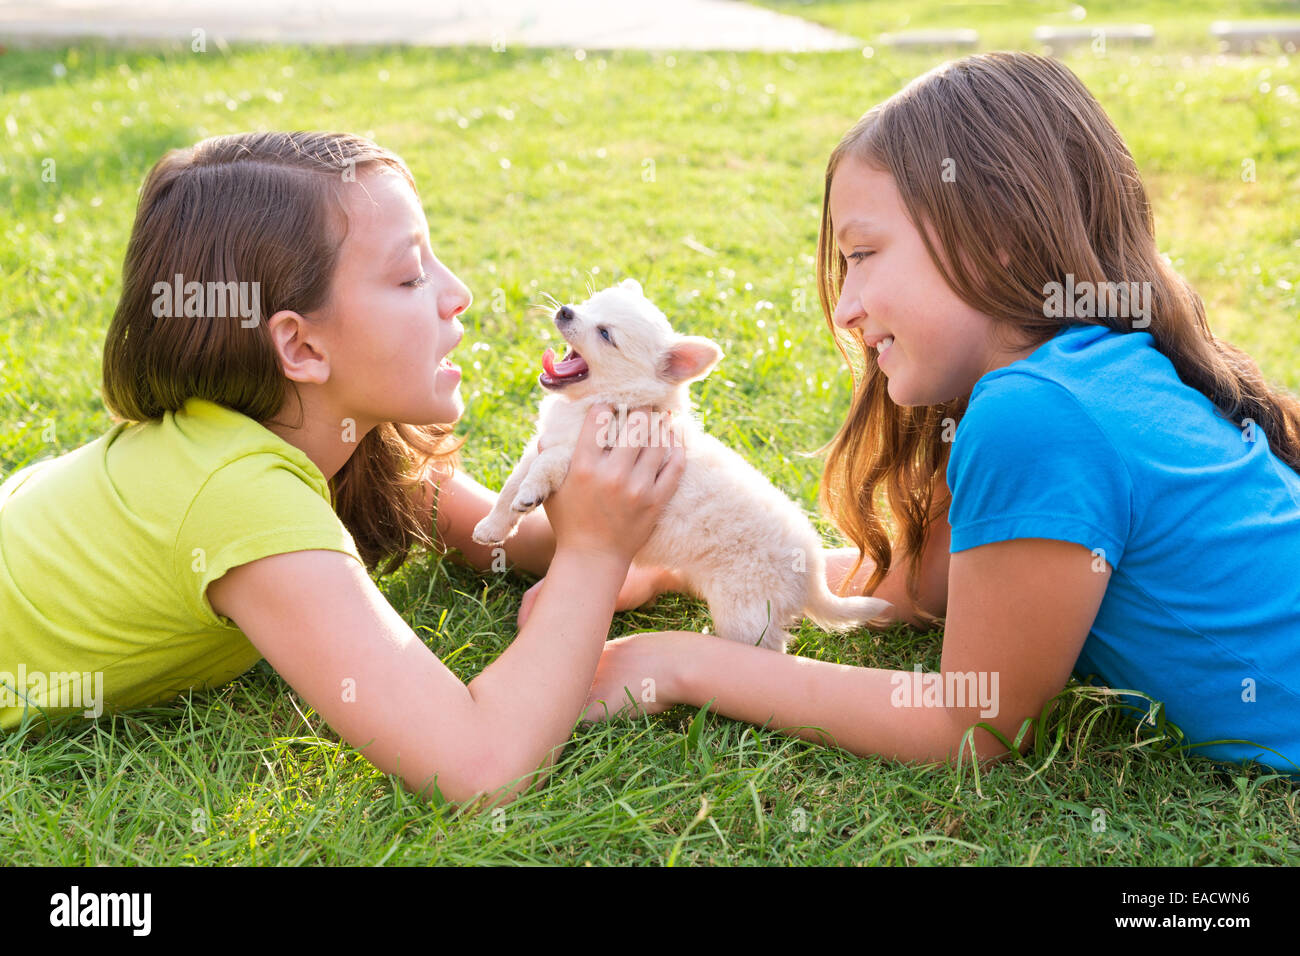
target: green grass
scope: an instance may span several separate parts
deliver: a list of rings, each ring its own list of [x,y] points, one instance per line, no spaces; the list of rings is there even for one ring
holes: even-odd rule
[[[948,2],[900,0],[759,0],[761,5],[821,23],[878,46],[880,34],[939,29],[976,29],[981,49],[1023,49],[1042,53],[1032,36],[1039,26],[1084,28],[1089,31],[1142,23],[1154,27],[1160,53],[1218,53],[1218,40],[1208,32],[1214,21],[1275,21],[1300,19],[1300,5],[1294,0],[1180,0],[1176,2],[1117,0],[1088,0],[1079,4],[1062,0],[976,0],[972,2]],[[1121,40],[1107,39],[1112,52],[1127,49]]]
[[[806,455],[831,436],[848,407],[849,381],[817,309],[812,264],[825,156],[859,114],[939,59],[889,54],[735,55],[459,50],[162,49],[144,52],[82,45],[0,55],[0,191],[7,214],[0,252],[0,470],[73,449],[110,427],[98,393],[101,340],[114,304],[137,187],[161,152],[215,133],[261,128],[331,128],[364,132],[405,157],[419,182],[436,252],[475,291],[463,351],[467,471],[497,487],[528,437],[540,353],[556,336],[530,307],[546,292],[566,301],[629,274],[640,279],[682,331],[715,337],[728,357],[695,392],[706,428],[741,452],[812,513],[821,463]],[[1091,692],[1069,688],[1027,760],[974,774],[971,767],[910,767],[830,750],[729,720],[680,707],[655,718],[577,729],[551,782],[492,817],[421,804],[344,744],[263,664],[219,691],[30,741],[0,740],[0,859],[17,864],[578,863],[1219,864],[1300,862],[1295,788],[1260,768],[1229,769],[1166,747],[1168,736],[1137,733],[1116,705]],[[1296,278],[1300,168],[1300,67],[1276,57],[1187,62],[1160,49],[1069,60],[1127,135],[1154,196],[1161,246],[1204,295],[1213,329],[1251,352],[1272,380],[1300,389]],[[459,676],[468,680],[508,646],[525,581],[422,556],[379,585],[416,631]],[[836,638],[805,625],[791,652],[849,664],[937,668],[942,635],[901,629]],[[704,606],[672,595],[654,607],[616,616],[612,634],[704,626]],[[867,4],[821,4],[845,14],[866,23]],[[1257,182],[1241,181],[1242,159],[1256,161]],[[56,181],[41,180],[44,159],[54,159]]]

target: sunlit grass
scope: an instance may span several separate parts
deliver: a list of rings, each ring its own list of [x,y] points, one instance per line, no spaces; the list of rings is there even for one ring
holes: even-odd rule
[[[458,359],[465,371],[467,470],[493,487],[503,481],[529,433],[541,352],[556,336],[531,306],[548,294],[565,301],[630,274],[683,331],[715,338],[727,358],[695,391],[705,425],[812,512],[821,463],[805,455],[831,437],[848,406],[849,382],[817,307],[812,264],[825,158],[840,134],[871,105],[938,60],[913,54],[735,55],[396,49],[337,51],[271,48],[145,53],[86,47],[0,55],[0,191],[7,215],[0,250],[0,470],[73,449],[110,427],[98,392],[100,347],[115,300],[137,187],[161,153],[211,134],[261,128],[328,128],[361,132],[402,154],[416,175],[437,253],[475,292]],[[735,722],[680,708],[650,720],[578,729],[549,786],[506,808],[504,818],[466,817],[418,802],[336,737],[263,664],[219,692],[28,742],[0,741],[0,856],[13,863],[737,862],[798,863],[1185,863],[1296,862],[1295,790],[1260,770],[1230,771],[1140,742],[1118,708],[1083,691],[1068,691],[1040,753],[989,771],[907,767],[828,750]],[[1069,59],[1122,129],[1148,178],[1163,248],[1203,295],[1215,330],[1248,350],[1273,380],[1299,389],[1296,274],[1300,162],[1296,64],[1272,56],[1211,63],[1151,52]],[[421,556],[380,587],[457,675],[469,679],[508,646],[524,581]],[[832,637],[805,625],[791,651],[822,659],[887,667],[937,666],[942,636],[898,628],[889,634]],[[613,632],[704,626],[703,606],[671,595],[652,608],[617,616]],[[1255,182],[1242,180],[1243,159],[1255,161]]]

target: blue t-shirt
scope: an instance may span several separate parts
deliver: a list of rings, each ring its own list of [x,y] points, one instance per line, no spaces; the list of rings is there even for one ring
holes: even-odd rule
[[[1184,731],[1189,744],[1224,740],[1243,741],[1194,748],[1190,753],[1233,762],[1254,759],[1283,773],[1300,773],[1300,476],[1271,451],[1263,431],[1224,419],[1202,393],[1182,382],[1148,332],[1117,333],[1104,327],[1075,323],[1025,357],[979,378],[957,429],[947,469],[952,553],[1007,539],[1042,538],[1077,542],[1104,559],[1113,570],[1102,602],[1074,668],[1076,677],[1119,689],[1138,690],[1164,703],[1167,717]],[[1146,709],[1141,697],[1123,699]]]

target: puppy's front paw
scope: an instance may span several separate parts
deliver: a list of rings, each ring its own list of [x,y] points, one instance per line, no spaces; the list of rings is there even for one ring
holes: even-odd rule
[[[549,490],[543,484],[526,481],[514,499],[511,506],[515,512],[524,513],[530,512],[540,505],[546,498]]]
[[[505,519],[499,519],[490,514],[479,522],[472,533],[472,539],[477,543],[484,545],[495,545],[504,542],[513,529],[513,523]]]

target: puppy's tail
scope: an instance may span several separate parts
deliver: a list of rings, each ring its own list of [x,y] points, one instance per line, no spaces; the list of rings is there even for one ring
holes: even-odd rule
[[[883,627],[895,620],[895,616],[887,613],[894,609],[890,602],[878,598],[861,596],[841,597],[834,594],[827,585],[822,570],[814,573],[808,606],[804,610],[805,616],[823,629],[832,632],[844,632],[869,623]]]

